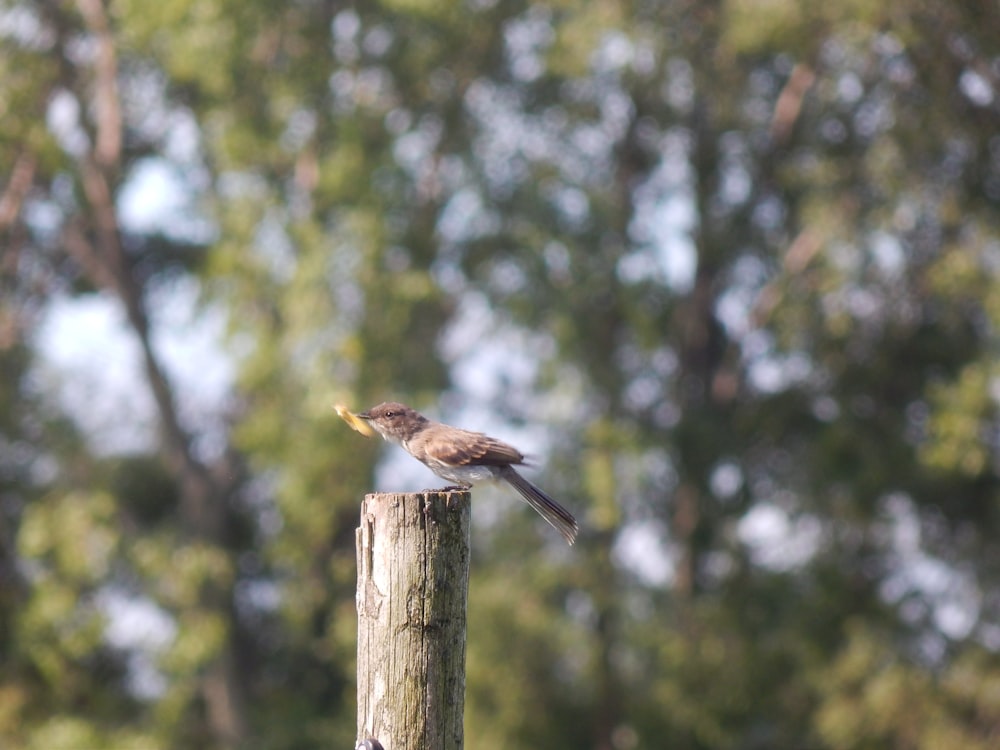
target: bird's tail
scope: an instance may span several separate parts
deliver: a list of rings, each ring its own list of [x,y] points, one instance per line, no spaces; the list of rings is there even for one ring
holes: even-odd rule
[[[565,509],[543,491],[522,476],[512,466],[503,466],[499,476],[506,481],[523,497],[525,501],[562,535],[568,544],[572,545],[575,541],[578,531],[578,526],[574,516]]]

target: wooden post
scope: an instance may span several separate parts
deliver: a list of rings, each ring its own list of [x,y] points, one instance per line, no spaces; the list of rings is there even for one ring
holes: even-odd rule
[[[420,493],[366,495],[356,536],[358,568],[357,742],[375,739],[387,750],[462,750],[464,741],[463,722],[465,678],[466,611],[469,571],[470,493],[464,492],[433,491]]]

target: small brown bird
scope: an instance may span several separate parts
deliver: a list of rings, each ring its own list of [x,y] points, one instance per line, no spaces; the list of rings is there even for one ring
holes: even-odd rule
[[[525,464],[524,456],[512,446],[481,433],[468,431],[430,420],[411,408],[399,403],[388,401],[355,416],[367,421],[386,440],[398,444],[438,475],[466,490],[476,483],[485,480],[505,480],[572,546],[578,533],[578,524],[571,514],[543,491],[521,476],[512,466]]]

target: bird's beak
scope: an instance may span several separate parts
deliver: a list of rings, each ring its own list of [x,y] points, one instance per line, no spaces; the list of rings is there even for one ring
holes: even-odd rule
[[[368,412],[362,412],[354,415],[359,418],[363,419],[367,421],[371,421],[374,417]]]

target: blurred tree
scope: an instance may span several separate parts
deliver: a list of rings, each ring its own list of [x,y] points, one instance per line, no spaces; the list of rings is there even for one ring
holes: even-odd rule
[[[214,746],[236,746],[246,732],[240,629],[234,602],[236,557],[248,544],[241,493],[244,476],[237,461],[225,450],[211,463],[197,453],[162,360],[153,343],[149,290],[170,275],[186,272],[204,249],[181,238],[130,232],[121,222],[118,203],[123,186],[142,159],[165,149],[165,134],[143,127],[127,89],[137,84],[119,50],[112,18],[99,0],[82,0],[78,3],[12,3],[4,7],[4,117],[3,160],[13,166],[3,194],[4,280],[13,293],[4,311],[11,339],[4,348],[17,351],[47,297],[69,292],[101,293],[117,301],[140,349],[144,375],[157,409],[160,431],[158,454],[171,483],[169,522],[152,530],[133,525],[126,498],[109,495],[110,479],[99,445],[87,452],[44,426],[44,411],[38,407],[25,422],[35,435],[14,462],[27,474],[11,492],[11,525],[16,531],[16,570],[26,591],[12,621],[14,670],[4,689],[14,698],[1,715],[12,746],[124,746],[159,736],[163,742],[209,740]],[[135,712],[126,653],[118,653],[106,624],[108,598],[123,591],[156,604],[181,626],[165,663],[187,659],[178,680],[170,680],[161,702],[170,724],[129,723]],[[30,405],[40,403],[29,376],[15,381]],[[145,500],[159,476],[151,476],[138,492]],[[28,702],[22,696],[47,694],[46,699]]]
[[[988,745],[1000,730],[991,696],[998,642],[996,355],[1000,105],[996,8],[932,0],[878,8],[868,3],[716,2],[289,2],[191,0],[54,3],[9,0],[0,19],[2,301],[0,315],[4,446],[0,542],[0,734],[12,747],[156,744],[181,747],[312,747],[349,742],[353,732],[353,526],[378,450],[341,426],[328,407],[402,397],[424,407],[461,375],[443,410],[471,407],[550,428],[544,485],[586,519],[580,544],[566,551],[527,512],[509,516],[479,502],[471,592],[467,732],[470,748],[544,746],[721,748]],[[154,452],[109,457],[73,433],[32,381],[31,323],[51,297],[98,292],[118,300],[137,339],[162,430]],[[178,277],[197,279],[205,306],[225,311],[238,384],[217,426],[223,447],[203,450],[153,341],[158,319],[150,296]],[[121,196],[151,160],[171,165],[193,196],[182,226],[142,233],[122,224]],[[146,695],[135,686],[135,653],[112,642],[107,598],[123,594],[164,612],[173,632],[155,664],[162,686]]]
[[[588,498],[593,548],[609,544],[624,560],[650,554],[629,549],[652,517],[669,530],[665,549],[673,561],[673,595],[636,620],[628,594],[649,601],[637,569],[592,556],[577,584],[589,598],[593,746],[659,742],[675,747],[771,747],[832,740],[809,720],[818,697],[805,677],[843,644],[845,621],[859,617],[888,633],[899,657],[926,671],[948,641],[956,652],[996,636],[984,605],[995,582],[996,476],[990,367],[996,341],[989,311],[996,252],[996,46],[979,33],[991,12],[925,3],[905,18],[841,3],[814,17],[790,3],[596,4],[581,7],[535,5],[510,22],[506,73],[484,82],[469,108],[485,135],[469,170],[482,219],[453,244],[467,274],[515,323],[556,341],[539,383],[564,402],[553,450],[567,468],[564,496]],[[915,513],[919,551],[972,578],[974,595],[958,601],[970,625],[942,635],[940,602],[899,566],[909,564],[898,535]],[[754,544],[752,521],[765,518],[785,524],[786,554]],[[974,483],[933,470],[946,456],[975,476]],[[903,741],[908,729],[897,722],[887,732]],[[966,284],[942,282],[963,267]],[[512,124],[523,127],[521,141],[506,135]]]

